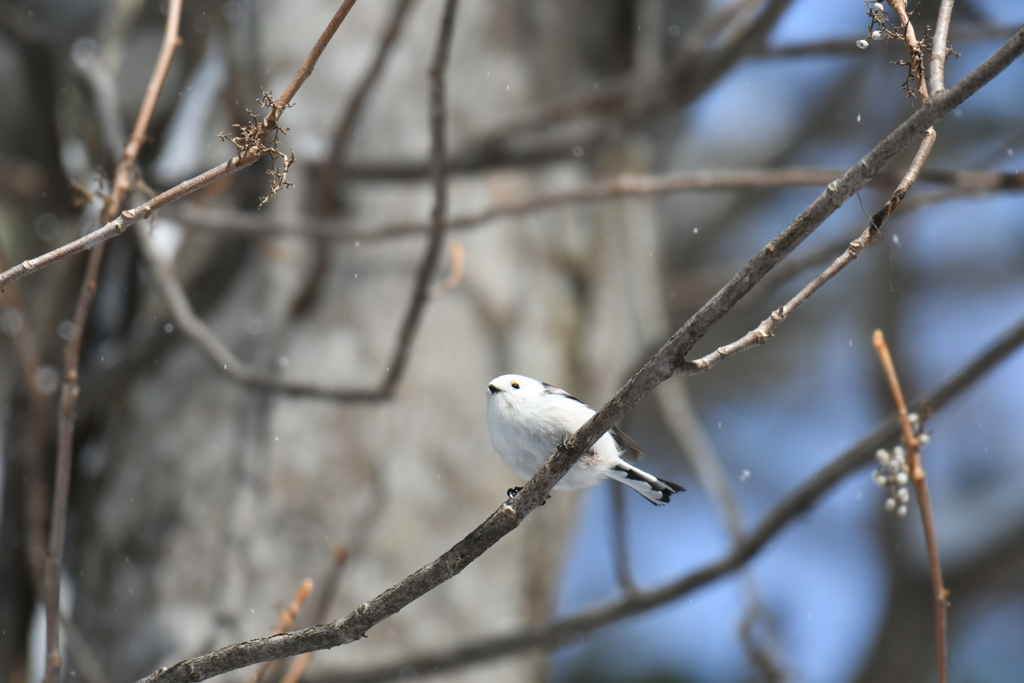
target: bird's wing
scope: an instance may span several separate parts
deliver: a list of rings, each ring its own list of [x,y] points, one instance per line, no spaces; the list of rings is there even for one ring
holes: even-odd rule
[[[552,394],[568,398],[585,406],[586,404],[562,389],[546,383],[542,383],[545,389],[545,393]]]
[[[643,455],[641,448],[616,425],[610,431],[618,445],[624,452],[624,456],[628,463],[640,459]],[[543,383],[546,393],[557,395],[573,400],[589,408],[586,404],[562,389],[558,388],[546,383]]]

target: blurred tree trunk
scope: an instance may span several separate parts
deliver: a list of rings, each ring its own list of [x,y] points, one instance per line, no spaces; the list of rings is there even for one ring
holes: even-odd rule
[[[467,244],[467,272],[462,286],[429,305],[396,399],[364,405],[289,398],[241,386],[212,370],[208,359],[186,340],[176,344],[112,398],[82,456],[69,570],[77,586],[76,619],[114,681],[132,680],[156,668],[232,642],[266,634],[304,577],[312,577],[319,594],[334,562],[333,545],[351,553],[327,619],[339,618],[448,548],[502,502],[505,489],[519,483],[494,455],[486,433],[485,385],[503,372],[528,372],[567,386],[607,392],[636,358],[642,343],[638,335],[614,336],[614,293],[584,295],[606,285],[603,242],[590,243],[590,211],[567,209],[536,218],[506,219],[487,230],[450,236]],[[343,386],[374,386],[385,371],[425,244],[418,238],[360,244],[335,241],[316,307],[298,322],[289,313],[313,254],[310,240],[283,238],[257,244],[205,319],[229,346],[250,361],[294,378],[313,378]],[[457,579],[373,631],[367,640],[316,656],[313,667],[349,667],[393,659],[547,618],[569,529],[573,497],[563,493]],[[449,79],[449,124],[453,146],[566,79],[576,82],[586,65],[567,62],[586,33],[566,26],[622,30],[589,17],[593,6],[466,2],[459,9]],[[314,179],[302,171],[318,161],[389,14],[389,3],[359,3],[284,120],[300,160],[293,171],[297,189],[280,194],[266,211],[282,216],[308,212]],[[426,66],[435,41],[441,2],[422,0],[416,4],[359,127],[351,152],[357,158],[384,158],[428,151]],[[302,6],[281,2],[256,8],[256,40],[261,60],[272,67],[265,88],[279,90],[336,7],[327,1]],[[508,171],[451,179],[452,209],[476,207],[581,181],[579,170],[555,166],[542,172]],[[427,184],[348,184],[346,201],[350,214],[370,222],[426,218],[433,200]],[[504,661],[454,676],[456,680],[521,680],[543,672],[543,661]],[[532,21],[539,21],[545,59],[532,67],[510,56]],[[581,364],[587,340],[612,338],[617,342]],[[616,22],[623,3],[607,2],[606,21]],[[297,623],[306,624],[317,599],[315,594]]]

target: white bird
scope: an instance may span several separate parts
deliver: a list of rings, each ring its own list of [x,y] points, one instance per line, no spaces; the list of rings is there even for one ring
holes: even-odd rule
[[[528,481],[537,472],[563,441],[571,436],[595,413],[593,409],[561,389],[525,376],[508,374],[496,378],[489,383],[488,418],[491,441],[504,462],[519,476]],[[613,427],[594,444],[556,485],[555,489],[574,489],[592,486],[610,477],[632,488],[656,505],[665,505],[673,493],[684,491],[683,487],[649,474],[632,465],[622,457],[628,453],[638,459],[642,454],[640,448],[617,427]],[[509,495],[513,496],[520,489],[509,489]]]

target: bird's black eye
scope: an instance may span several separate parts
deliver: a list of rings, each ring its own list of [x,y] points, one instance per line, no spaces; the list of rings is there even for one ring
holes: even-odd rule
[[[514,389],[518,389],[520,388],[520,384],[517,382],[513,382],[512,381],[511,386]]]

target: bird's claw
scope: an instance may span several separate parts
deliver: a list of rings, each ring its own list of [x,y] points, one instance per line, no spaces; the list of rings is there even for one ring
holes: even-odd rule
[[[514,499],[523,489],[523,487],[515,487],[507,489],[507,495],[509,499]],[[551,495],[548,495],[545,500],[541,502],[541,505],[545,505],[547,499],[550,499]]]

